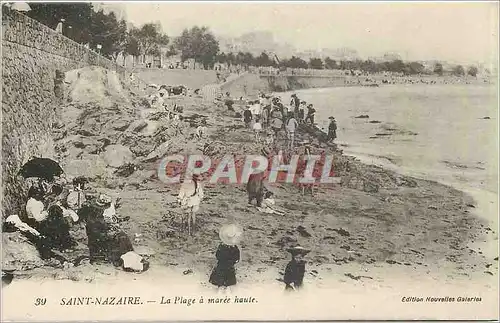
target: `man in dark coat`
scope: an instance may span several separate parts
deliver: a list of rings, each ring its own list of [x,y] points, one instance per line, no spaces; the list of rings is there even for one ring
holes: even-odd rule
[[[328,128],[328,132],[327,141],[329,142],[336,139],[337,137],[336,133],[337,127],[336,121],[334,117],[329,117],[330,121]]]

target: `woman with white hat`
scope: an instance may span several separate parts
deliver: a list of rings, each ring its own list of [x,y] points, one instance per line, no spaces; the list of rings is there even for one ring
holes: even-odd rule
[[[203,187],[201,181],[201,176],[197,174],[192,174],[192,181],[184,181],[181,186],[177,200],[181,208],[187,215],[188,235],[192,235],[192,231],[196,230],[195,229],[196,221],[196,213],[199,211],[201,202],[204,197]]]
[[[219,236],[222,241],[218,248],[216,253],[217,263],[210,276],[209,282],[218,287],[227,289],[230,286],[236,285],[236,277],[235,264],[240,261],[240,251],[237,245],[241,238],[243,231],[240,226],[234,224],[230,224],[222,227],[219,232]]]

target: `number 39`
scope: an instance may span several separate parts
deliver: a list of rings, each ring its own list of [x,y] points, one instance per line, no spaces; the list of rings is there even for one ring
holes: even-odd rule
[[[35,306],[42,306],[46,304],[46,298],[36,298],[35,302]]]

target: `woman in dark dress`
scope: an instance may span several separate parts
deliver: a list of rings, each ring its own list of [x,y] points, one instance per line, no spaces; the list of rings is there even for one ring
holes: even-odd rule
[[[286,291],[291,291],[298,290],[302,287],[305,270],[305,260],[302,258],[311,251],[298,246],[294,247],[286,250],[292,254],[292,260],[288,263],[286,267],[284,276],[285,288]]]
[[[222,241],[218,248],[216,253],[217,263],[210,276],[209,282],[214,285],[220,288],[227,288],[236,285],[236,275],[235,264],[240,261],[240,250],[236,245],[239,241],[242,234],[241,228],[234,224],[224,226],[220,230],[219,235]]]

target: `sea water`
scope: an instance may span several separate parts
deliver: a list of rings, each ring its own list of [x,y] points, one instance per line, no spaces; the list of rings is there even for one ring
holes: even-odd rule
[[[346,154],[358,157],[363,161],[377,163],[410,175],[437,181],[466,189],[480,190],[498,195],[498,93],[495,85],[423,85],[391,85],[379,87],[358,87],[315,89],[295,91],[299,98],[313,104],[317,110],[316,117],[317,125],[327,131],[329,116],[334,116],[338,122],[337,141]],[[279,94],[287,103],[292,92]]]

